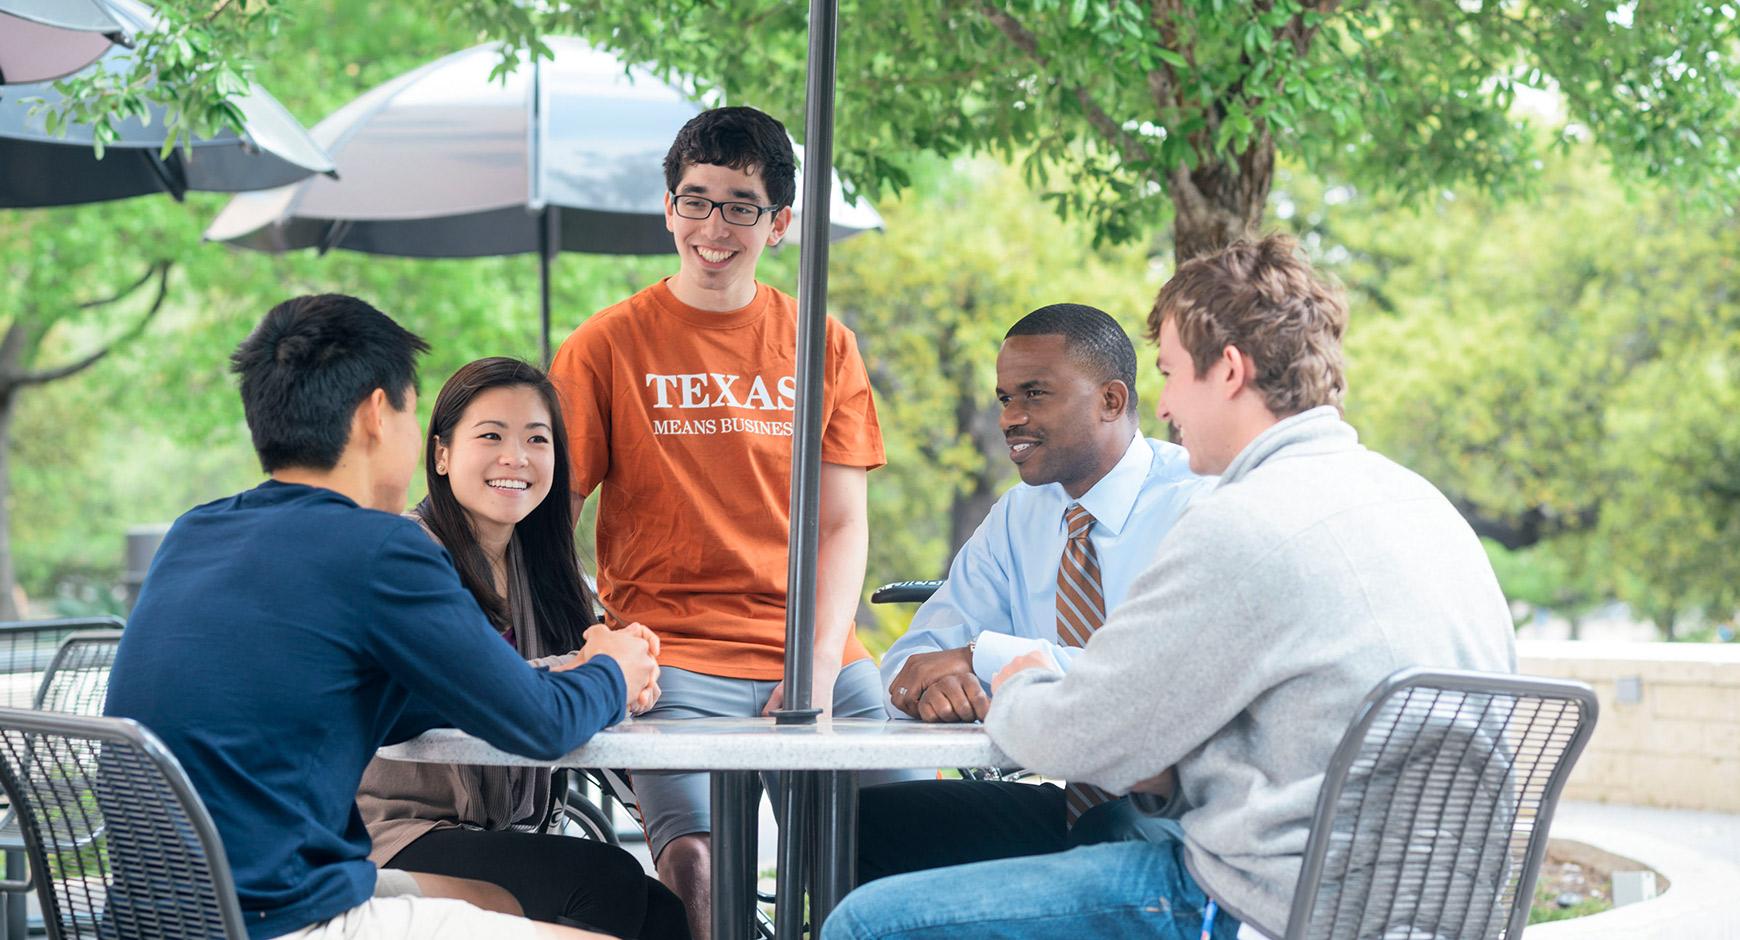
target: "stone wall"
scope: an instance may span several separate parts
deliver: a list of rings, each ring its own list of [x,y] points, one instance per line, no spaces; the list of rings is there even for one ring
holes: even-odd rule
[[[1591,684],[1599,696],[1600,713],[1595,735],[1579,761],[1563,797],[1568,799],[1732,813],[1740,813],[1740,644],[1696,644],[1522,641],[1518,645],[1520,671],[1526,674],[1575,679]]]

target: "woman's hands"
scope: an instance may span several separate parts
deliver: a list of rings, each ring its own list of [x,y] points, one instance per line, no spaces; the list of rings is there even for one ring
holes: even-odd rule
[[[629,714],[634,715],[644,713],[658,700],[661,691],[657,683],[659,669],[656,660],[659,650],[659,640],[655,633],[641,623],[633,622],[615,631],[600,623],[585,630],[585,644],[568,663],[555,668],[555,672],[575,668],[597,655],[608,655],[616,662],[624,677],[628,692]]]

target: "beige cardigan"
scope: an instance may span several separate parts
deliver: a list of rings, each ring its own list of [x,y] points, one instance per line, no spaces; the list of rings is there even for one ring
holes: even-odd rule
[[[405,848],[428,831],[463,827],[487,830],[532,829],[540,825],[550,802],[551,774],[550,768],[449,765],[392,761],[376,757],[365,769],[356,801],[372,842],[370,860],[383,867]],[[568,660],[568,655],[548,656],[533,616],[528,582],[517,537],[509,545],[506,561],[510,588],[507,603],[518,652],[535,666],[548,666]],[[422,523],[414,513],[409,517]]]

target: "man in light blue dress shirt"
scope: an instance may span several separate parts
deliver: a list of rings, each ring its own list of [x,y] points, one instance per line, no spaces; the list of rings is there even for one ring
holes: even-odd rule
[[[1097,564],[1104,612],[1116,607],[1195,494],[1206,491],[1214,480],[1192,474],[1183,448],[1139,434],[1134,345],[1114,319],[1084,304],[1055,304],[1032,312],[1010,329],[998,356],[997,377],[1002,427],[1022,482],[1002,497],[954,559],[944,585],[920,608],[908,631],[885,655],[881,668],[892,716],[934,721],[981,720],[988,709],[990,681],[1012,658],[1042,649],[1065,671],[1081,648],[1060,635],[1057,585],[1068,534],[1065,514],[1078,505],[1093,517],[1088,536]],[[1142,837],[1153,823],[1121,799],[1093,807],[1069,826],[1062,788],[1052,785],[958,781],[923,781],[866,788],[861,795],[860,880],[951,864],[1056,851],[1087,842]]]

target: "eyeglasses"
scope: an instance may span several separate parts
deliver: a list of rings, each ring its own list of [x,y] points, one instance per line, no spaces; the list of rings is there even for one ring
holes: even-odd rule
[[[700,221],[708,219],[717,208],[726,223],[741,226],[752,226],[758,223],[763,214],[778,211],[779,206],[762,206],[747,202],[735,201],[717,201],[701,196],[689,194],[679,195],[673,192],[669,194],[677,215],[686,219]]]

